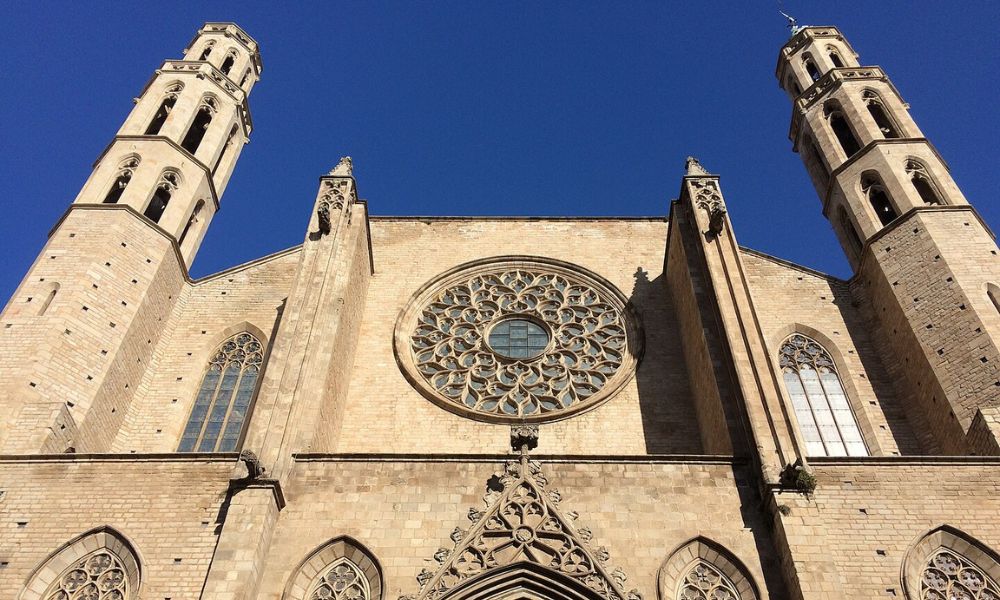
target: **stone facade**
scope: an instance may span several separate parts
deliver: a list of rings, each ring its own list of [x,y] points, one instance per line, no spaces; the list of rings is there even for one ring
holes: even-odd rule
[[[257,599],[413,600],[475,598],[722,600],[881,598],[1000,598],[1000,261],[992,233],[960,192],[882,69],[862,66],[841,33],[833,27],[797,28],[779,53],[778,79],[793,101],[792,136],[856,273],[844,281],[738,245],[718,178],[691,158],[667,218],[372,217],[359,197],[349,158],[322,177],[302,245],[196,281],[187,274],[251,128],[247,98],[262,69],[257,43],[232,23],[207,23],[181,58],[162,64],[0,316],[0,518],[8,531],[0,543],[0,596],[22,600]]]

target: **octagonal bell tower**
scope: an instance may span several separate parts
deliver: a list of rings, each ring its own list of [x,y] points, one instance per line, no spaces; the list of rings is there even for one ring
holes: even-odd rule
[[[901,397],[912,397],[911,409],[929,432],[924,444],[929,452],[968,453],[997,453],[1000,449],[996,444],[997,431],[987,431],[1000,404],[1000,302],[1000,259],[992,233],[952,179],[947,165],[910,116],[907,104],[880,66],[861,66],[853,48],[836,27],[794,27],[791,39],[781,48],[777,68],[778,81],[794,103],[790,132],[794,150],[800,154],[822,202],[823,214],[829,219],[855,271],[861,301],[869,307],[882,335],[882,356],[892,357],[887,365]]]

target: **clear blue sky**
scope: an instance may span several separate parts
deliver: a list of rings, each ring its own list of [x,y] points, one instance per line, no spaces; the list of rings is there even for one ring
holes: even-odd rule
[[[312,4],[243,2],[185,3],[6,2],[0,10],[0,141],[3,263],[0,269],[0,299],[8,298],[132,106],[132,101],[163,59],[177,58],[204,20],[235,20],[261,43],[265,71],[250,99],[255,129],[191,273],[198,277],[302,242],[319,178],[345,154],[352,155],[361,193],[376,215],[664,215],[678,190],[684,157],[692,153],[719,174],[740,243],[842,277],[850,273],[802,166],[787,138],[791,105],[773,79],[777,53],[788,34],[774,2],[319,2]],[[785,7],[806,24],[839,26],[861,55],[862,64],[881,64],[911,106],[914,118],[949,163],[960,186],[994,228],[1000,225],[1000,117],[997,109],[1000,69],[999,2],[804,2],[785,0]]]

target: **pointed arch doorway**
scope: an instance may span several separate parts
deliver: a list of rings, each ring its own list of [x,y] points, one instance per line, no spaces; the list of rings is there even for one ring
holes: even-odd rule
[[[603,595],[578,581],[561,573],[530,562],[519,562],[491,570],[464,582],[441,597],[441,600],[606,600]],[[595,586],[603,583],[595,579]]]

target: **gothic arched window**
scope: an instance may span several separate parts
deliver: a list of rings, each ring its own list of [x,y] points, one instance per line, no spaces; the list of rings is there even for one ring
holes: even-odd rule
[[[178,452],[230,452],[236,450],[250,409],[259,374],[263,361],[263,348],[261,342],[250,333],[244,332],[231,337],[218,348],[209,364],[178,448]]]
[[[876,92],[869,90],[865,90],[862,96],[863,100],[866,105],[869,112],[883,136],[887,139],[894,139],[900,137],[899,131],[886,110],[883,101]]]
[[[786,388],[804,440],[807,456],[867,456],[868,452],[831,355],[817,342],[801,334],[794,334],[783,343],[780,352],[780,363]]]
[[[832,64],[837,68],[842,68],[845,66],[837,50],[831,46],[827,47],[828,54]]]
[[[930,205],[939,205],[943,204],[932,182],[929,174],[925,166],[917,160],[911,159],[906,161],[905,171],[918,194],[923,202]]]
[[[309,600],[372,600],[368,580],[358,567],[352,561],[345,557],[340,559],[331,565],[313,584],[312,588],[306,597]]]
[[[838,217],[841,228],[849,242],[852,250],[856,256],[860,254],[863,244],[845,208],[841,206],[838,212]]]
[[[198,149],[212,121],[214,116],[218,111],[218,103],[213,97],[207,97],[202,100],[195,117],[182,143],[182,147],[193,155]]]
[[[164,212],[173,194],[180,185],[180,175],[173,171],[165,171],[161,176],[154,193],[145,210],[144,215],[155,223],[158,223]]]
[[[56,551],[30,575],[18,598],[24,600],[135,600],[140,586],[141,565],[132,546],[121,534],[109,527],[103,526],[82,534]]]
[[[234,125],[231,130],[229,135],[223,148],[220,152],[218,157],[212,169],[213,174],[216,173],[223,160],[231,150],[234,140],[239,128],[239,125]]]
[[[860,145],[854,133],[837,104],[829,101],[824,107],[824,114],[833,132],[837,138],[847,158],[850,158],[860,150]]]
[[[941,547],[926,562],[920,578],[920,600],[1000,600],[1000,586],[974,563],[951,549]]]
[[[878,176],[873,173],[862,174],[861,183],[861,187],[862,193],[866,198],[876,213],[880,221],[883,226],[887,225],[896,219],[898,215],[883,184]]]
[[[178,83],[168,86],[165,92],[165,97],[146,130],[145,135],[158,135],[175,104],[180,93],[183,89],[183,84]]]
[[[820,72],[815,63],[810,55],[805,55],[803,59],[803,63],[806,69],[807,73],[813,82],[815,82],[819,80],[821,76]]]
[[[215,43],[214,41],[208,41],[205,46],[198,60],[203,61],[207,60],[211,54],[214,47]]]
[[[45,600],[92,599],[122,600],[132,597],[124,566],[119,558],[107,550],[102,548],[77,561],[65,570],[51,586],[44,596]]]
[[[225,75],[229,75],[235,63],[238,54],[234,51],[230,51],[226,56],[219,70]]]
[[[133,156],[126,159],[119,164],[118,173],[116,178],[102,203],[114,204],[119,201],[141,160],[137,157]]]
[[[723,573],[713,565],[704,560],[698,560],[688,571],[678,592],[677,600],[741,600],[741,596],[737,591],[736,585]]]
[[[200,214],[204,206],[205,202],[204,200],[199,200],[196,205],[178,241],[178,245],[182,245],[193,226],[197,224],[200,220]]]

